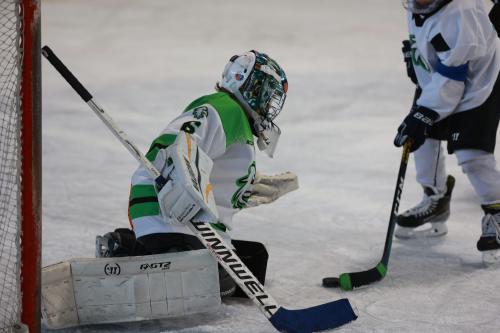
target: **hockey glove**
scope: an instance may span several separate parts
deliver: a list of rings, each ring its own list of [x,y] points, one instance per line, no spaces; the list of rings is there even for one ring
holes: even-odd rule
[[[412,152],[418,149],[424,142],[430,130],[434,123],[439,117],[438,113],[430,109],[420,106],[416,106],[402,122],[397,131],[398,132],[394,140],[394,145],[397,147],[402,147],[409,139],[412,142],[410,150]]]
[[[414,68],[412,60],[411,51],[411,42],[408,40],[403,40],[403,45],[402,50],[404,58],[404,61],[406,65],[407,75],[411,80],[414,84],[418,85],[418,82]]]
[[[296,175],[291,172],[286,172],[282,174],[271,176],[263,175],[257,172],[255,180],[251,188],[251,193],[246,207],[255,207],[262,204],[269,204],[285,194],[294,190],[298,189],[298,180]]]
[[[175,222],[186,223],[196,216],[196,221],[210,222],[214,223],[218,221],[218,214],[212,189],[209,178],[212,169],[213,163],[209,156],[199,147],[194,139],[187,133],[182,131],[178,133],[175,143],[161,150],[157,154],[154,164],[167,180],[166,184],[157,193],[161,212],[166,223]]]

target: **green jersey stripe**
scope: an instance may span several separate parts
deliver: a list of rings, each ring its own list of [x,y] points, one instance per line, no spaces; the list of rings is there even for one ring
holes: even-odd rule
[[[152,202],[158,202],[158,197],[156,196],[151,196],[149,197],[145,197],[133,199],[129,201],[129,205],[130,207],[137,204]]]
[[[136,199],[139,198],[157,196],[157,194],[154,185],[151,185],[140,184],[132,186],[130,194],[130,200]]]
[[[155,160],[158,153],[160,149],[163,149],[167,147],[175,142],[177,136],[174,134],[163,134],[154,140],[151,145],[147,153],[146,154],[146,158],[151,161],[151,162]]]
[[[156,202],[149,202],[139,203],[129,206],[129,213],[131,218],[134,219],[147,216],[152,216],[159,215],[160,213],[160,209],[158,201],[154,201]]]

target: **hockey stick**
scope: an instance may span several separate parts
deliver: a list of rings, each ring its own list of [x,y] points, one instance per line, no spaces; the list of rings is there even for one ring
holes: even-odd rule
[[[410,143],[406,143],[403,148],[396,186],[394,195],[385,243],[384,250],[381,260],[375,267],[365,271],[346,273],[341,274],[339,277],[328,277],[323,279],[323,287],[339,287],[344,290],[348,291],[361,286],[367,285],[380,280],[384,278],[387,273],[390,254],[392,245],[392,241],[396,222],[396,218],[399,206],[410,152]]]
[[[342,299],[312,307],[298,310],[288,310],[278,304],[230,247],[228,247],[220,235],[212,229],[209,223],[191,220],[187,225],[220,264],[278,331],[290,333],[310,333],[338,327],[356,319],[357,315],[347,299]],[[42,48],[42,53],[47,59],[97,115],[129,151],[148,171],[155,181],[159,190],[167,183],[164,177],[127,137],[125,133],[121,130],[100,106],[94,101],[92,96],[52,51],[47,45]]]

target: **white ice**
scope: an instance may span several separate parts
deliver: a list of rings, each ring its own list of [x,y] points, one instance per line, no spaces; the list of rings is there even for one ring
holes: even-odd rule
[[[211,92],[227,60],[234,54],[251,49],[264,51],[279,61],[288,74],[290,89],[285,108],[278,121],[283,133],[275,158],[271,160],[262,154],[258,155],[258,168],[269,173],[291,170],[299,174],[300,188],[272,205],[250,209],[236,216],[234,237],[265,242],[270,253],[267,284],[270,293],[286,308],[301,308],[347,297],[359,308],[359,320],[338,330],[344,332],[500,332],[500,269],[484,267],[475,245],[480,233],[481,210],[475,193],[451,155],[448,159],[449,172],[457,178],[447,236],[434,240],[394,241],[388,276],[381,282],[353,292],[325,289],[321,285],[322,277],[374,267],[382,253],[401,150],[391,145],[396,128],[409,109],[413,88],[406,76],[400,48],[406,33],[405,13],[400,1],[374,0],[352,1],[300,0],[214,0],[210,1],[180,0],[43,0],[42,5],[42,43],[51,46],[94,95],[97,100],[144,152],[155,135],[194,98]],[[94,236],[128,224],[127,213],[129,177],[138,164],[51,66],[43,60],[43,264],[47,265],[71,258],[94,256]],[[215,312],[190,318],[125,324],[86,326],[57,332],[108,333],[120,332],[245,333],[273,332],[273,328],[250,301],[230,301]],[[414,167],[410,162],[401,206],[404,210],[420,199],[421,189],[416,185]]]

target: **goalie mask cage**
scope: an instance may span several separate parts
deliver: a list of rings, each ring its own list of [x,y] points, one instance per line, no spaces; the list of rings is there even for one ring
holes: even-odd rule
[[[40,0],[0,0],[0,332],[25,332],[26,325],[30,333],[40,332],[40,278],[41,228],[40,224],[41,212],[41,122],[40,65]]]

